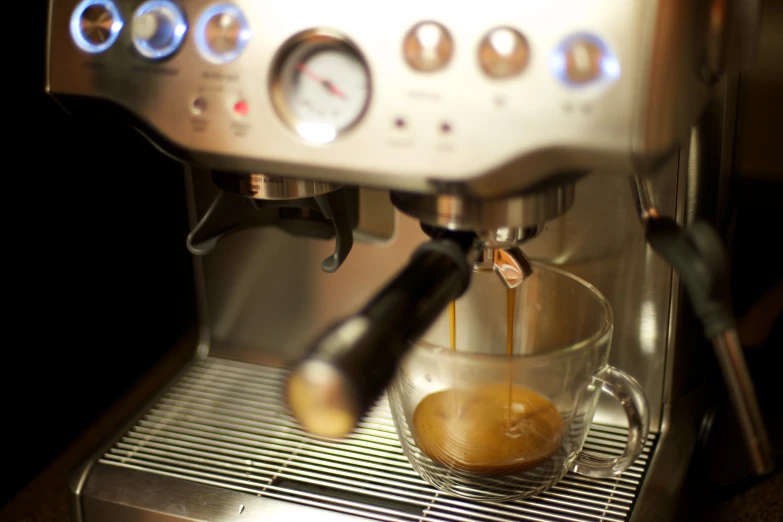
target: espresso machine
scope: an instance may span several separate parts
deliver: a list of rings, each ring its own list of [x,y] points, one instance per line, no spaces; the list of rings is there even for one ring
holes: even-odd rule
[[[769,470],[771,458],[720,282],[725,270],[712,228],[726,195],[736,103],[736,74],[752,55],[758,3],[726,0],[567,0],[551,3],[489,0],[478,5],[454,2],[300,2],[189,0],[50,0],[47,91],[71,114],[123,119],[183,165],[192,229],[186,243],[194,258],[201,330],[192,361],[135,418],[71,476],[75,521],[252,520],[523,520],[636,521],[676,519],[688,486],[688,473],[710,398],[705,386],[706,334],[714,343],[746,436],[748,459],[759,474]],[[505,286],[517,285],[533,259],[552,263],[589,281],[607,297],[616,312],[611,363],[637,379],[648,397],[652,428],[642,457],[619,478],[593,479],[569,474],[551,490],[531,499],[503,504],[483,504],[439,493],[415,475],[402,454],[383,392],[407,348],[469,286],[474,266],[491,267]],[[624,412],[601,404],[584,448],[603,454],[618,454],[628,434]]]

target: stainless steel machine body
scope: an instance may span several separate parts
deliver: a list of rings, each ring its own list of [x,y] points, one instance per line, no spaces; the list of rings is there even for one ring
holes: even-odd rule
[[[578,185],[574,209],[526,246],[530,255],[556,259],[564,268],[590,280],[614,303],[617,320],[610,363],[636,375],[650,399],[653,428],[648,449],[633,468],[618,479],[595,480],[571,475],[543,497],[492,508],[440,495],[412,473],[402,453],[384,400],[345,443],[333,444],[308,437],[284,409],[282,389],[285,363],[299,356],[306,343],[333,320],[355,309],[407,260],[407,252],[425,238],[416,221],[397,212],[395,237],[385,244],[359,243],[342,268],[332,275],[321,272],[317,264],[332,249],[328,243],[290,237],[277,230],[250,230],[229,238],[212,255],[198,260],[203,337],[194,361],[131,425],[110,442],[74,478],[75,503],[83,520],[166,520],[173,515],[188,520],[282,520],[310,515],[324,521],[367,517],[383,520],[584,520],[665,520],[671,516],[696,442],[701,408],[699,393],[704,367],[698,363],[698,346],[676,343],[679,290],[670,268],[646,246],[626,179],[621,176],[591,177]],[[587,447],[592,451],[620,452],[625,436],[623,413],[601,405]],[[673,161],[659,181],[670,209],[684,208],[688,156],[686,148],[681,161]],[[194,175],[191,207],[196,215],[206,209],[216,189],[207,177]],[[587,218],[598,240],[581,239]]]
[[[553,175],[602,167],[629,173],[637,160],[653,162],[669,155],[686,136],[707,95],[708,54],[725,46],[727,21],[719,18],[716,36],[710,29],[710,1],[638,0],[627,2],[568,0],[547,8],[536,2],[488,1],[479,8],[445,1],[419,2],[408,0],[382,7],[355,0],[302,4],[244,1],[231,2],[244,15],[240,21],[230,9],[232,29],[242,33],[223,45],[232,47],[223,59],[203,50],[212,37],[199,24],[223,4],[207,0],[191,0],[177,4],[186,23],[182,43],[163,60],[148,60],[135,51],[134,12],[142,1],[80,3],[76,0],[53,0],[51,6],[49,85],[53,93],[82,95],[109,100],[134,114],[189,160],[205,167],[296,176],[348,184],[429,193],[444,192],[443,184],[460,186],[462,191],[486,197],[505,196],[545,182]],[[278,59],[293,37],[314,28],[328,28],[357,47],[366,66],[366,105],[358,122],[326,146],[315,146],[287,125],[270,87],[282,80],[276,76]],[[482,40],[492,29],[508,27],[522,33],[530,57],[524,69],[514,77],[496,78],[482,72],[477,51]],[[405,34],[420,22],[432,20],[445,32],[430,37],[454,41],[442,67],[425,73],[406,64],[402,51]],[[563,71],[576,36],[599,46],[598,67],[584,66],[592,81],[570,80]],[[112,17],[105,42],[117,41],[101,52],[90,54],[95,46],[74,44],[72,27],[89,26],[91,17]],[[81,12],[77,7],[94,4],[117,11]]]
[[[331,2],[155,2],[158,30],[163,15],[172,33],[161,41],[138,0],[51,0],[47,88],[69,108],[93,110],[96,100],[122,110],[162,149],[195,166],[185,166],[193,226],[203,217],[218,190],[210,178],[210,169],[269,173],[274,180],[291,177],[360,186],[354,249],[336,273],[323,273],[318,265],[332,250],[330,243],[293,237],[273,228],[245,230],[224,239],[212,253],[196,261],[202,336],[191,363],[149,406],[72,477],[75,517],[80,521],[260,520],[372,518],[382,520],[666,520],[674,517],[704,411],[702,349],[684,339],[682,293],[672,269],[648,247],[628,178],[637,169],[651,169],[657,208],[686,225],[701,212],[704,185],[719,186],[730,159],[734,88],[732,77],[710,86],[729,59],[727,14],[710,1],[565,1],[545,6],[535,2],[489,1],[477,6],[452,2],[398,2],[385,6],[350,0]],[[652,430],[647,450],[632,469],[615,479],[597,480],[571,475],[541,497],[499,506],[464,501],[436,492],[414,474],[403,458],[383,398],[346,442],[327,443],[305,435],[283,407],[281,388],[287,366],[331,321],[352,312],[407,261],[410,252],[426,238],[417,221],[393,209],[387,190],[470,199],[553,194],[567,193],[567,213],[548,222],[524,246],[528,256],[551,261],[595,284],[613,304],[616,320],[611,363],[640,380],[650,402]],[[334,34],[359,52],[367,74],[364,103],[355,122],[338,128],[327,138],[296,126],[280,105],[281,65],[292,41],[316,28],[321,38]],[[493,77],[480,49],[495,27],[523,34],[527,59],[517,75]],[[601,405],[586,448],[616,454],[624,441],[624,416]],[[433,52],[411,59],[407,36],[419,23],[433,23]],[[291,185],[290,190],[310,190],[318,185]]]

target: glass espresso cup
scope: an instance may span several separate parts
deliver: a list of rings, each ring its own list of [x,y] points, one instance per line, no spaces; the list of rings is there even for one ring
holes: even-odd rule
[[[406,457],[423,479],[440,490],[470,499],[497,501],[517,499],[539,493],[553,486],[569,470],[591,477],[605,478],[619,475],[633,464],[644,448],[649,426],[648,406],[640,385],[632,378],[607,364],[612,336],[612,307],[591,284],[557,268],[534,264],[534,272],[511,296],[511,309],[508,292],[493,274],[476,273],[470,290],[456,304],[456,351],[450,350],[450,314],[446,312],[405,357],[388,393],[395,425]],[[601,391],[619,401],[627,416],[629,429],[626,447],[618,458],[585,453],[582,449]],[[513,320],[513,342],[508,346],[508,318]]]

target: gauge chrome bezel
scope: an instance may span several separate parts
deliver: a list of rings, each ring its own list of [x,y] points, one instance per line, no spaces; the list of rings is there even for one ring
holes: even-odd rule
[[[355,43],[343,35],[333,30],[319,28],[300,32],[288,39],[276,54],[272,62],[269,88],[272,104],[278,116],[294,134],[309,144],[320,145],[326,145],[342,138],[355,128],[364,118],[369,108],[373,94],[373,84],[371,70],[366,60]],[[323,50],[334,49],[348,53],[360,63],[364,71],[367,83],[367,93],[361,110],[349,125],[336,130],[334,138],[328,141],[317,141],[307,138],[297,128],[297,124],[301,123],[293,113],[287,101],[283,86],[283,74],[290,59],[303,46],[308,46],[312,48],[307,54],[314,54]]]

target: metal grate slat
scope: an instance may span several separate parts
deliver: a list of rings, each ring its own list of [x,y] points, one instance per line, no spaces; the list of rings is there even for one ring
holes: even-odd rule
[[[502,503],[481,503],[436,491],[414,472],[401,451],[387,400],[381,398],[352,436],[338,443],[307,436],[285,409],[281,394],[286,370],[208,357],[196,362],[139,421],[100,458],[100,463],[168,476],[174,478],[380,520],[417,521],[455,521],[626,522],[655,444],[655,434],[650,436],[643,454],[624,475],[610,479],[593,479],[570,473],[547,492],[524,500]],[[615,456],[622,450],[628,431],[613,426],[593,425],[584,446],[588,451]]]

